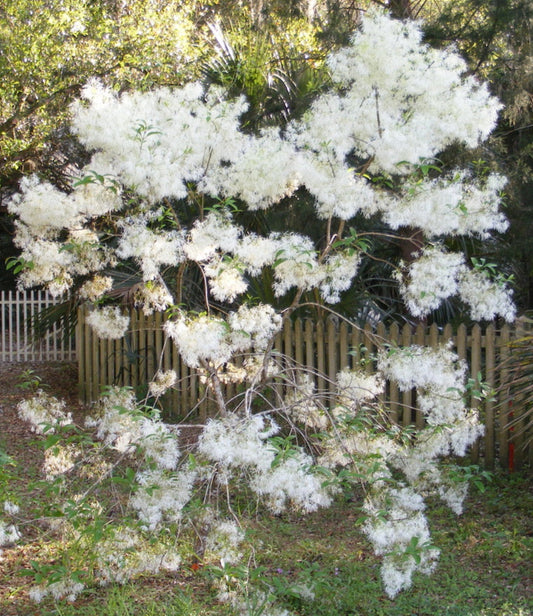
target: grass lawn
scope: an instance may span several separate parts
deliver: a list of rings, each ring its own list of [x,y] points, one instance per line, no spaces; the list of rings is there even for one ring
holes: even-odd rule
[[[483,494],[473,488],[467,501],[465,513],[459,517],[437,503],[429,517],[434,545],[442,550],[437,570],[431,577],[417,576],[412,588],[391,600],[383,592],[379,572],[380,562],[357,528],[360,498],[340,499],[330,508],[305,517],[292,515],[275,516],[253,511],[244,514],[244,527],[255,548],[254,558],[256,583],[269,588],[277,597],[279,606],[298,616],[412,616],[524,616],[533,614],[533,479],[525,474],[495,474]],[[180,570],[172,574],[141,578],[122,586],[88,588],[72,603],[56,603],[48,598],[38,605],[27,597],[32,579],[19,575],[33,561],[53,562],[57,551],[54,536],[35,525],[22,531],[23,537],[18,544],[5,549],[0,557],[0,616],[157,616],[228,616],[236,613],[218,601],[212,583],[216,572],[211,568],[198,566],[185,556]],[[2,375],[0,399],[0,445],[10,456],[22,461],[17,468],[17,484],[21,491],[38,474],[39,450],[32,443],[34,439],[11,414],[17,400],[23,395],[12,388],[11,376]],[[42,377],[57,388],[74,386],[65,367],[57,366],[56,371]],[[259,606],[249,616],[271,616],[271,611],[261,612]]]

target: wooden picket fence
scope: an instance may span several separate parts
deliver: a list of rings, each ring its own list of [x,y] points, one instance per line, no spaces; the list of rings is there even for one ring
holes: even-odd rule
[[[513,408],[509,394],[509,356],[516,329],[505,325],[499,330],[493,324],[485,328],[475,325],[469,330],[464,324],[454,330],[450,324],[440,328],[436,326],[400,327],[395,324],[388,328],[381,324],[374,328],[369,324],[360,328],[329,318],[323,321],[297,319],[288,323],[283,332],[278,335],[274,347],[282,363],[287,356],[296,365],[303,366],[313,375],[319,394],[333,393],[335,376],[340,369],[358,367],[370,373],[375,369],[374,356],[382,344],[403,345],[428,345],[434,347],[451,342],[459,357],[468,360],[472,380],[480,378],[498,392],[494,398],[481,402],[472,393],[471,406],[479,409],[485,425],[485,435],[471,453],[473,464],[482,461],[489,468],[494,467],[496,459],[505,468],[519,468],[525,464],[533,465],[533,445],[527,445],[528,432],[520,429],[520,408]],[[85,322],[85,310],[80,308],[77,333],[80,397],[87,402],[96,400],[105,385],[131,386],[143,397],[156,370],[173,370],[178,374],[179,386],[163,398],[165,409],[173,417],[192,421],[203,420],[214,410],[214,401],[196,372],[185,365],[173,344],[165,338],[162,328],[164,318],[160,313],[147,318],[140,311],[131,311],[130,331],[124,338],[117,340],[99,340]],[[416,407],[415,392],[402,392],[389,384],[387,388],[387,400],[393,420],[404,425],[422,426],[425,418]],[[226,385],[226,397],[237,403],[241,398],[238,386]],[[512,417],[514,427],[508,427]]]
[[[31,324],[40,312],[60,303],[45,291],[33,290],[31,291],[0,291],[0,361],[7,362],[34,361],[72,361],[76,360],[75,336],[65,339],[63,323],[59,320],[36,341],[33,329]]]

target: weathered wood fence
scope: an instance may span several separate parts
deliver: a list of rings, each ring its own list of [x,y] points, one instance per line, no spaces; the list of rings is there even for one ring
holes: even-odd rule
[[[61,321],[56,322],[40,339],[36,340],[31,325],[36,316],[44,310],[55,305],[59,302],[44,291],[0,291],[0,361],[10,362],[27,361],[74,361],[76,358],[75,337],[66,339],[64,334],[65,330]]]
[[[379,346],[385,343],[403,345],[413,344],[435,346],[451,341],[458,355],[468,361],[472,379],[480,378],[498,392],[495,398],[479,402],[473,394],[471,401],[472,407],[479,407],[485,426],[485,436],[472,452],[473,463],[482,460],[491,469],[497,459],[506,469],[511,465],[516,468],[533,461],[533,446],[524,446],[528,435],[520,429],[520,409],[512,406],[508,392],[510,343],[514,336],[514,329],[506,325],[497,330],[493,324],[483,330],[478,324],[469,329],[461,324],[455,331],[450,324],[440,328],[434,325],[428,328],[422,325],[417,327],[392,325],[389,329],[380,323],[375,329],[369,323],[363,329],[332,319],[321,321],[298,319],[289,323],[275,341],[275,350],[312,372],[319,392],[333,391],[336,372],[347,367],[361,367],[371,373],[374,369],[373,357]],[[80,394],[84,401],[96,400],[104,385],[130,385],[141,395],[146,394],[146,385],[157,369],[177,371],[179,386],[164,398],[165,407],[176,417],[205,418],[215,407],[196,372],[184,364],[173,344],[166,340],[161,328],[164,318],[159,314],[149,317],[132,310],[130,332],[121,340],[99,340],[87,324],[82,310],[78,319],[77,342]],[[393,419],[404,425],[423,425],[423,414],[417,410],[413,392],[401,392],[389,383],[387,395]],[[227,385],[227,396],[238,399],[239,389],[234,385]],[[514,427],[508,427],[512,416],[515,422]]]

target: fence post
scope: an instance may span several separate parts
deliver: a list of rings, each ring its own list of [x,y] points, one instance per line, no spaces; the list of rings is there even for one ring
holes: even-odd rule
[[[485,448],[484,452],[485,458],[485,466],[490,469],[494,469],[495,451],[495,432],[494,401],[491,393],[485,401]],[[492,391],[495,387],[495,329],[493,324],[489,324],[485,333],[485,375],[484,379]]]

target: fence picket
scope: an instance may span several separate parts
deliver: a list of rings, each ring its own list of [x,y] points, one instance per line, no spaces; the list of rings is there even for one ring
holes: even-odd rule
[[[494,402],[491,395],[485,402],[485,433],[484,437],[485,445],[485,464],[487,468],[494,469],[495,449],[495,431]],[[494,325],[490,324],[486,329],[485,338],[485,381],[492,390],[495,386],[495,332]]]
[[[393,382],[394,383],[389,383],[389,396],[391,411],[391,420],[398,424],[401,412],[400,399],[400,392],[397,384]],[[400,335],[400,329],[397,323],[393,323],[390,328],[389,333],[389,343],[394,346],[398,344]]]
[[[482,347],[481,327],[476,323],[472,329],[470,345],[470,367],[472,378],[475,380],[481,372]],[[472,446],[471,458],[474,463],[478,463],[480,448],[480,442],[479,440]],[[471,408],[475,409],[479,409],[479,401],[472,393],[470,401]]]

